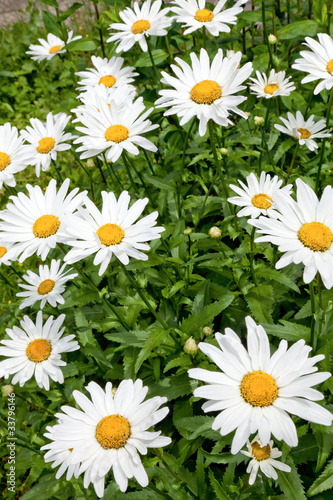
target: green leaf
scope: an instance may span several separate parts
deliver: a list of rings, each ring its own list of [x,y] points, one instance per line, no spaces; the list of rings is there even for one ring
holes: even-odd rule
[[[153,58],[155,63],[155,65],[157,65],[164,61],[164,60],[168,58],[168,53],[163,50],[159,49],[157,49],[152,51]],[[151,67],[152,63],[150,59],[149,53],[142,53],[137,61],[134,65],[136,67]]]
[[[208,472],[210,481],[215,493],[217,499],[220,500],[230,500],[230,497],[220,482],[216,480],[216,479],[211,469]]]
[[[227,293],[225,297],[205,307],[200,311],[185,319],[179,327],[182,332],[189,334],[193,334],[198,331],[200,327],[204,326],[212,322],[212,320],[232,303],[236,296],[236,294],[231,293]]]
[[[45,5],[47,5],[52,7],[57,8],[58,6],[57,0],[39,0]]]
[[[45,27],[47,31],[52,33],[57,36],[62,40],[63,39],[63,35],[61,31],[57,17],[53,15],[49,12],[47,11],[43,11],[42,14]]]
[[[295,22],[288,24],[278,31],[276,36],[279,40],[283,40],[294,39],[297,37],[314,36],[320,31],[320,27],[316,21],[312,20],[302,20],[304,21]]]
[[[333,448],[333,430],[332,426],[314,425],[313,424],[313,428],[315,436],[319,449],[318,457],[317,462],[317,471],[321,469],[328,458]]]
[[[303,338],[308,344],[310,341],[310,330],[308,327],[294,323],[289,322],[285,320],[281,320],[282,325],[280,324],[276,325],[268,324],[262,324],[266,331],[268,335],[272,335],[290,341],[295,342]]]
[[[135,372],[137,373],[140,368],[142,364],[149,356],[152,350],[163,343],[169,334],[170,330],[166,330],[160,327],[156,327],[151,333],[150,337],[146,341],[139,355],[136,360],[135,365]]]
[[[326,467],[320,476],[316,479],[307,492],[308,496],[313,496],[318,494],[326,490],[333,488],[333,458],[327,465]]]
[[[82,7],[84,5],[76,2],[64,12],[60,17],[60,21],[64,21],[65,20],[76,11]]]
[[[289,500],[306,500],[306,497],[304,491],[303,485],[300,477],[295,467],[290,459],[289,465],[293,466],[292,467],[290,472],[278,471],[278,481],[279,485],[285,496]]]
[[[167,397],[168,401],[187,395],[193,392],[195,384],[195,381],[190,380],[187,374],[183,375],[164,378],[161,382],[150,384],[149,389],[149,397],[160,396]]]
[[[75,50],[82,51],[86,51],[95,50],[96,48],[96,44],[92,39],[84,38],[83,39],[75,40],[66,45],[65,48],[66,49],[70,51],[77,51]]]
[[[267,268],[263,268],[257,269],[255,271],[256,276],[261,276],[268,280],[272,280],[276,281],[297,292],[300,293],[299,289],[293,280],[284,274],[282,272],[275,269],[270,269],[266,267]]]
[[[290,138],[286,139],[288,140],[284,140],[284,141],[278,148],[275,154],[273,159],[274,163],[277,163],[282,157],[293,145],[296,147],[296,143],[294,139]]]
[[[271,285],[260,285],[256,286],[253,286],[248,292],[245,297],[252,314],[256,320],[260,323],[273,323],[271,314],[273,307],[274,300],[273,293],[273,289]]]

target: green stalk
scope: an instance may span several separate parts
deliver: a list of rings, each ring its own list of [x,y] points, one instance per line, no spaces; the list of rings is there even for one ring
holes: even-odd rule
[[[128,161],[139,179],[149,200],[153,207],[154,208],[156,208],[156,205],[152,198],[148,189],[141,174],[135,166],[134,163],[128,154],[124,150],[124,159],[125,157],[127,162]]]
[[[56,171],[57,175],[58,178],[61,183],[63,183],[63,179],[59,168],[57,166],[54,160],[52,160],[52,163]]]
[[[151,49],[150,44],[148,37],[146,37],[146,39],[148,50],[149,55],[153,68],[155,74],[156,82],[159,83],[160,81],[160,77],[157,70],[153,56]]]
[[[330,14],[331,7],[331,0],[328,0],[327,11],[327,23],[328,23],[327,28],[327,32],[330,36],[330,21],[331,13]]]
[[[126,159],[125,153],[124,149],[122,155],[123,162],[129,178],[131,186],[133,191],[136,192],[136,186],[133,179],[132,174],[131,174],[129,166]]]
[[[206,31],[205,26],[202,27],[203,43],[203,48],[206,49]]]
[[[284,186],[287,185],[288,181],[292,171],[295,161],[298,152],[299,146],[299,141],[298,141],[296,146],[294,152],[291,163],[284,182]]]
[[[323,138],[322,144],[319,161],[317,175],[316,181],[315,192],[318,193],[320,178],[321,171],[324,155],[325,150],[326,138]],[[328,102],[326,118],[326,127],[328,128],[330,123],[331,107],[332,107],[333,97],[333,89],[332,87],[330,94]]]
[[[269,59],[271,68],[274,68],[274,64],[272,54],[271,47],[268,41],[267,29],[265,11],[265,1],[262,1],[262,13],[263,31],[264,41],[268,48],[269,55]]]
[[[312,346],[314,351],[316,350],[317,342],[317,335],[315,331],[315,299],[314,286],[312,281],[309,285],[310,291],[311,312],[311,325],[310,342]]]
[[[151,172],[154,177],[155,173],[152,165],[148,155],[145,149],[143,149],[143,152],[150,169]]]
[[[270,109],[271,99],[268,99],[266,112],[264,124],[261,130],[261,145],[260,149],[259,166],[259,174],[261,173],[262,167],[263,146],[264,142],[264,137],[266,130],[266,128],[268,123],[269,113]]]
[[[104,59],[106,56],[105,49],[103,37],[102,30],[101,28],[98,28],[100,40],[102,52]],[[95,12],[96,18],[97,20],[97,24],[99,24],[100,18],[98,9],[97,0],[93,0]]]
[[[184,170],[185,163],[186,149],[187,151],[189,137],[192,131],[192,129],[195,123],[196,118],[194,116],[191,123],[184,142],[182,158],[182,170]]]
[[[208,122],[210,137],[210,141],[214,159],[217,171],[218,171],[221,183],[222,184],[226,199],[227,201],[228,195],[228,191],[221,166],[217,156],[216,144],[216,140],[214,130],[213,120],[212,122],[211,118]]]
[[[253,264],[255,252],[254,245],[254,241],[255,229],[257,229],[253,226],[251,231],[250,242],[250,266],[251,274],[255,285],[257,288],[258,284],[257,279],[255,274]]]

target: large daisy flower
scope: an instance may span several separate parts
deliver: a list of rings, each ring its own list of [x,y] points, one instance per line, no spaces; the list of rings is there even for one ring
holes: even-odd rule
[[[175,65],[170,65],[177,77],[177,78],[171,76],[164,72],[162,82],[171,85],[174,89],[167,89],[159,91],[160,97],[155,104],[159,107],[171,107],[164,114],[165,116],[176,114],[181,118],[180,125],[184,125],[196,115],[199,119],[199,133],[202,137],[206,131],[208,119],[211,119],[219,125],[226,126],[232,123],[228,116],[230,111],[235,113],[247,119],[247,115],[236,107],[247,98],[243,96],[237,96],[231,95],[247,88],[240,84],[248,78],[252,71],[252,63],[248,63],[239,69],[239,65],[242,55],[239,51],[232,58],[223,57],[223,50],[219,49],[211,64],[206,50],[201,49],[199,59],[194,53],[190,54],[193,69],[186,63],[179,58],[174,59],[181,68]]]
[[[98,109],[92,107],[86,108],[80,114],[79,118],[84,127],[77,126],[76,129],[85,135],[77,138],[74,143],[83,144],[76,150],[81,153],[80,159],[83,159],[95,156],[105,151],[106,159],[115,162],[120,156],[124,149],[128,152],[134,155],[139,155],[139,150],[136,145],[140,146],[150,151],[156,152],[157,148],[153,143],[140,135],[159,127],[157,124],[153,124],[147,118],[153,109],[145,110],[142,98],[138,98],[133,102],[119,108],[113,99],[108,103],[103,100],[97,98],[99,105]]]
[[[182,28],[186,28],[183,35],[189,34],[203,27],[207,29],[211,35],[217,37],[220,32],[230,32],[230,28],[227,24],[236,24],[237,20],[237,15],[243,11],[243,8],[239,6],[247,0],[237,2],[233,7],[222,11],[223,8],[227,0],[219,0],[217,4],[213,10],[207,9],[205,0],[179,0],[172,2],[176,5],[170,9],[177,15],[175,17],[178,23],[183,23]]]
[[[14,174],[25,169],[32,161],[34,154],[30,149],[29,146],[23,145],[23,138],[19,137],[17,128],[11,126],[9,122],[8,122],[1,126],[0,127],[0,189],[5,184],[11,186],[15,186],[16,184]]]
[[[241,450],[241,453],[251,459],[245,472],[250,473],[249,484],[252,485],[255,481],[259,470],[267,477],[276,480],[278,475],[275,469],[281,470],[289,473],[292,469],[286,464],[275,459],[281,457],[282,453],[278,448],[273,448],[273,439],[264,447],[258,435],[251,441],[247,441],[247,450]]]
[[[315,123],[313,114],[306,120],[305,119],[300,111],[296,111],[296,118],[291,112],[287,112],[288,120],[280,116],[280,120],[284,123],[285,127],[279,124],[274,124],[275,128],[284,133],[289,135],[298,140],[300,145],[306,145],[310,151],[314,151],[318,146],[314,139],[319,138],[331,137],[331,134],[327,133],[325,120],[320,120]]]
[[[289,96],[292,91],[296,88],[293,82],[289,82],[290,77],[285,78],[285,71],[277,72],[272,68],[268,77],[265,73],[256,72],[257,79],[251,77],[250,79],[254,83],[250,87],[252,94],[254,94],[259,98],[263,97],[268,99],[273,97],[280,96]]]
[[[328,289],[333,287],[333,189],[330,185],[324,189],[320,202],[312,189],[300,179],[297,179],[297,202],[283,192],[275,193],[275,209],[279,212],[278,219],[261,218],[247,221],[258,229],[263,235],[256,239],[257,242],[270,242],[278,246],[278,250],[285,253],[276,264],[276,268],[280,269],[292,263],[298,264],[302,262],[304,266],[303,279],[305,283],[311,282],[318,271],[321,275],[324,285]]]
[[[86,196],[84,202],[86,209],[78,207],[80,217],[75,215],[67,219],[68,244],[73,247],[64,258],[66,262],[73,263],[95,253],[94,265],[100,265],[99,275],[103,274],[109,264],[113,254],[126,266],[129,262],[129,257],[141,260],[148,260],[148,256],[140,250],[150,250],[150,246],[144,242],[160,238],[160,233],[164,231],[164,227],[155,227],[158,211],[154,212],[135,223],[148,203],[148,198],[138,200],[129,208],[130,197],[127,191],[123,191],[117,202],[114,193],[102,191],[103,203],[101,213],[91,200]],[[70,237],[77,238],[74,240]]]
[[[47,265],[39,265],[38,275],[29,270],[27,271],[27,275],[23,275],[22,278],[29,284],[20,284],[18,285],[26,291],[17,293],[17,297],[26,297],[20,305],[20,309],[33,305],[36,301],[41,301],[40,308],[43,309],[44,305],[48,302],[51,306],[56,307],[57,303],[64,304],[65,302],[61,294],[65,291],[65,283],[69,280],[74,278],[79,275],[77,273],[67,274],[73,270],[69,269],[65,273],[66,263],[60,267],[62,261],[53,259],[50,267]]]
[[[6,347],[0,347],[0,355],[8,358],[0,362],[0,377],[8,378],[10,375],[15,374],[12,380],[12,384],[19,382],[21,387],[34,375],[39,387],[49,390],[49,377],[56,382],[63,383],[64,379],[60,366],[64,366],[67,364],[61,358],[61,353],[74,351],[79,349],[78,343],[74,341],[75,335],[70,335],[63,337],[64,328],[60,329],[65,318],[64,314],[60,315],[55,321],[51,315],[43,326],[43,315],[40,310],[37,315],[36,324],[26,315],[20,323],[21,328],[15,327],[12,329],[7,328],[6,331],[11,340],[2,340],[1,343]]]
[[[74,212],[82,202],[82,197],[86,192],[77,195],[79,188],[75,188],[67,195],[70,179],[65,179],[57,194],[56,187],[56,181],[52,179],[44,192],[37,186],[26,185],[29,196],[20,193],[16,196],[10,196],[12,203],[7,204],[6,209],[1,212],[0,229],[0,237],[2,241],[16,244],[8,252],[8,259],[15,255],[20,256],[19,261],[21,263],[36,252],[44,261],[50,250],[56,246],[57,242],[65,243],[68,239],[68,235],[64,228],[64,218]]]
[[[25,53],[31,56],[33,60],[40,62],[45,59],[50,60],[56,55],[65,52],[65,45],[71,42],[82,38],[81,36],[77,36],[73,37],[73,31],[68,31],[68,38],[66,43],[58,37],[50,33],[47,36],[47,40],[42,39],[38,39],[41,45],[30,45],[29,48],[30,50]]]
[[[107,88],[120,87],[129,84],[134,81],[134,77],[139,73],[135,73],[133,67],[126,67],[122,68],[124,61],[124,59],[120,57],[113,57],[110,59],[92,56],[91,61],[94,67],[75,73],[82,80],[77,83],[81,86],[80,91],[85,90],[93,86],[102,85]]]
[[[137,41],[144,52],[148,50],[146,36],[163,36],[168,34],[166,30],[172,23],[172,18],[166,17],[170,9],[166,8],[161,10],[162,1],[158,0],[151,4],[151,0],[146,0],[140,7],[137,1],[134,3],[133,10],[128,7],[123,11],[118,14],[124,23],[112,23],[109,28],[110,29],[119,31],[111,35],[107,42],[111,42],[120,41],[116,51],[117,52],[130,50]]]
[[[155,397],[143,402],[148,390],[143,384],[141,380],[123,380],[113,396],[112,385],[109,381],[104,390],[94,382],[90,382],[86,388],[91,396],[91,400],[82,393],[76,390],[72,394],[83,411],[69,406],[62,406],[63,414],[56,414],[60,421],[52,429],[52,434],[45,434],[53,439],[57,450],[71,450],[70,454],[65,457],[73,467],[80,462],[79,474],[85,473],[83,486],[87,487],[92,481],[97,495],[101,498],[104,492],[104,478],[112,467],[114,478],[122,492],[126,491],[129,479],[134,477],[142,487],[148,486],[148,476],[141,462],[139,454],[146,454],[148,448],[165,446],[171,443],[171,439],[160,435],[161,431],[151,432],[148,429],[165,418],[169,411],[167,407],[160,409],[161,405],[168,400],[164,397]]]
[[[275,176],[271,179],[270,175],[262,171],[259,181],[255,174],[251,173],[246,179],[247,185],[238,179],[238,181],[242,188],[231,184],[229,187],[239,195],[234,197],[228,198],[228,202],[243,207],[237,214],[238,217],[249,216],[256,218],[260,215],[272,216],[274,212],[274,201],[275,193],[279,191],[283,191],[289,194],[292,188],[291,184],[281,188],[281,186],[283,181],[278,179],[278,176]]]
[[[312,401],[323,399],[323,395],[311,387],[322,382],[331,376],[329,372],[313,373],[318,369],[313,365],[323,359],[325,355],[318,355],[312,358],[308,358],[311,347],[306,346],[304,340],[300,340],[289,348],[286,341],[282,340],[274,354],[270,357],[270,347],[268,337],[263,327],[255,323],[251,318],[247,316],[247,351],[237,334],[228,327],[224,335],[217,332],[215,336],[220,348],[206,343],[199,343],[199,347],[218,367],[222,372],[214,372],[199,368],[195,368],[188,371],[190,377],[207,382],[207,385],[195,389],[194,396],[210,400],[202,406],[204,411],[220,411],[212,426],[213,430],[219,430],[223,437],[236,429],[231,448],[232,455],[238,453],[252,433],[257,432],[263,446],[268,444],[272,434],[279,440],[283,440],[290,446],[296,446],[298,442],[296,427],[287,412],[309,421],[327,426],[332,424],[333,415],[327,410]]]
[[[21,134],[25,140],[31,144],[30,149],[31,154],[34,156],[30,163],[35,166],[37,178],[40,176],[40,170],[44,171],[48,170],[52,160],[57,160],[57,152],[67,150],[71,148],[71,144],[66,143],[66,141],[70,141],[76,137],[69,133],[63,133],[70,119],[71,118],[64,113],[53,115],[51,111],[46,118],[46,122],[43,122],[35,118],[30,119],[31,127],[27,126],[27,130],[22,130]]]
[[[300,51],[301,58],[296,60],[292,67],[292,68],[309,73],[308,75],[304,77],[301,83],[306,83],[322,79],[322,81],[315,87],[314,94],[318,94],[325,88],[329,91],[333,86],[333,39],[327,33],[320,33],[318,36],[319,42],[309,37],[305,37],[306,43],[303,43],[312,51]]]

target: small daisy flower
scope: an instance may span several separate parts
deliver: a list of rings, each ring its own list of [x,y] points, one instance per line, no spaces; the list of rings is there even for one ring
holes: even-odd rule
[[[86,209],[79,207],[78,212],[80,216],[73,216],[67,219],[67,231],[70,235],[67,243],[73,247],[64,258],[65,262],[73,263],[95,253],[94,265],[100,265],[99,275],[103,274],[109,264],[113,254],[126,266],[129,262],[129,257],[141,260],[148,260],[148,256],[139,250],[150,250],[149,244],[143,243],[160,238],[160,233],[164,231],[164,227],[155,227],[158,211],[154,212],[135,223],[143,211],[148,202],[148,198],[138,200],[128,209],[130,197],[127,191],[123,191],[117,202],[114,193],[102,191],[103,202],[102,211],[98,210],[92,201],[86,196],[84,202]],[[70,236],[77,238],[73,241]]]
[[[292,91],[296,89],[296,88],[293,82],[289,82],[290,77],[285,78],[285,71],[277,72],[272,68],[268,77],[265,73],[256,72],[257,79],[251,77],[250,79],[254,83],[250,87],[252,94],[256,95],[258,98],[263,97],[269,99],[273,97],[280,96],[289,96]]]
[[[97,98],[99,104],[98,109],[91,107],[85,109],[79,116],[80,120],[84,127],[77,126],[76,129],[85,135],[77,138],[74,142],[76,144],[82,144],[76,151],[83,154],[79,157],[83,159],[95,156],[105,151],[106,159],[109,161],[115,162],[120,156],[124,150],[134,155],[139,155],[139,150],[136,145],[153,152],[157,151],[156,146],[150,141],[140,135],[159,127],[157,124],[152,124],[151,121],[146,119],[153,109],[153,108],[146,110],[141,97],[125,106],[118,108],[117,103],[112,100],[108,103]]]
[[[66,448],[66,444],[64,448],[60,448],[58,443],[54,440],[53,428],[47,425],[46,430],[49,431],[43,435],[52,441],[52,442],[48,444],[41,447],[41,450],[48,450],[44,457],[45,463],[52,462],[52,468],[58,467],[60,465],[55,477],[58,479],[66,472],[66,480],[69,481],[72,477],[79,478],[79,473],[80,463],[71,464],[71,455],[72,449]]]
[[[224,126],[232,123],[228,116],[230,112],[236,113],[246,119],[248,115],[236,107],[246,100],[246,96],[239,96],[231,95],[247,88],[240,84],[248,78],[252,71],[252,63],[246,63],[242,68],[238,68],[242,55],[240,51],[229,59],[223,56],[223,50],[219,49],[211,64],[206,50],[201,49],[199,59],[194,53],[190,54],[193,69],[186,63],[179,58],[174,58],[181,68],[175,65],[170,65],[177,77],[177,78],[171,76],[164,72],[162,82],[173,87],[172,91],[168,89],[158,91],[161,96],[156,102],[157,107],[171,107],[163,114],[166,116],[174,114],[181,118],[180,125],[184,125],[196,115],[199,120],[199,133],[201,137],[205,134],[208,120],[212,119],[217,124]]]
[[[279,124],[274,124],[275,128],[284,133],[289,135],[298,140],[300,145],[306,145],[310,151],[314,151],[318,146],[314,139],[329,137],[332,137],[325,129],[326,123],[324,119],[314,122],[314,115],[311,115],[306,121],[301,112],[297,110],[296,117],[290,112],[287,113],[288,119],[280,118],[280,120],[284,123],[285,127]]]
[[[19,261],[21,263],[36,252],[44,261],[50,250],[56,246],[57,242],[67,243],[68,235],[64,228],[64,222],[65,216],[72,214],[82,202],[82,197],[86,192],[77,195],[79,188],[76,188],[67,194],[70,180],[66,178],[57,193],[56,188],[56,180],[52,179],[44,192],[37,186],[26,185],[29,196],[20,193],[16,196],[10,196],[11,201],[1,213],[0,228],[0,240],[15,244],[8,252],[8,258],[12,259],[14,255],[20,256]]]
[[[251,434],[257,432],[263,446],[267,446],[272,434],[279,440],[283,440],[290,446],[296,446],[298,442],[296,427],[287,412],[311,422],[329,426],[332,422],[333,416],[330,412],[313,401],[322,400],[324,395],[311,387],[321,383],[331,376],[329,372],[316,373],[315,363],[325,358],[323,354],[311,358],[307,358],[312,348],[305,345],[305,341],[301,339],[289,348],[285,339],[281,341],[275,353],[271,356],[268,337],[263,327],[255,323],[252,318],[247,317],[247,351],[243,345],[239,337],[232,329],[226,328],[224,336],[220,332],[215,335],[219,348],[207,343],[199,343],[199,349],[212,360],[221,371],[217,372],[198,368],[191,369],[187,372],[191,378],[201,380],[209,384],[195,389],[194,396],[209,399],[202,407],[204,412],[220,411],[212,425],[213,430],[219,430],[223,437],[236,429],[231,448],[232,455],[238,453],[244,445]]]
[[[47,40],[42,39],[38,39],[41,45],[30,45],[29,48],[30,50],[25,53],[31,56],[33,60],[37,60],[39,63],[45,59],[50,60],[56,55],[65,52],[65,45],[71,42],[82,38],[81,36],[77,36],[73,37],[73,31],[68,31],[68,38],[66,43],[58,37],[50,33],[47,36]]]
[[[321,32],[318,36],[319,42],[309,37],[305,37],[306,43],[302,44],[306,46],[312,51],[301,51],[300,54],[301,58],[297,59],[292,66],[292,68],[309,73],[308,75],[304,77],[301,83],[306,83],[322,79],[322,81],[315,87],[314,94],[316,95],[322,91],[325,87],[329,91],[333,86],[333,40],[330,35]]]
[[[56,307],[57,303],[64,304],[65,302],[61,294],[66,290],[64,284],[69,280],[74,278],[79,275],[75,273],[68,275],[68,273],[73,270],[71,269],[64,272],[66,265],[65,263],[60,269],[61,261],[53,259],[50,267],[47,265],[40,265],[38,270],[39,274],[34,273],[28,269],[27,274],[21,277],[29,284],[19,284],[20,287],[27,291],[16,293],[17,297],[27,297],[19,306],[20,309],[33,305],[36,301],[41,301],[40,307],[42,310],[47,301],[51,306]]]
[[[138,73],[134,72],[135,67],[126,67],[122,68],[124,61],[124,59],[120,57],[113,57],[110,59],[92,56],[91,61],[94,67],[95,68],[88,68],[84,71],[77,72],[76,75],[82,80],[77,83],[80,85],[79,90],[81,91],[85,91],[92,87],[102,85],[108,89],[120,87],[129,84],[134,81],[134,77],[138,75]]]
[[[61,113],[54,115],[50,111],[46,118],[46,122],[43,122],[35,118],[29,119],[32,127],[28,126],[26,130],[22,130],[21,134],[24,139],[31,144],[30,149],[31,152],[34,156],[30,163],[36,167],[36,176],[40,177],[40,171],[46,171],[50,168],[51,160],[57,160],[57,152],[67,150],[71,148],[71,144],[66,143],[66,141],[71,141],[76,137],[69,133],[64,133],[66,127],[70,119],[65,113]]]
[[[68,406],[61,407],[63,414],[57,414],[59,421],[46,436],[55,441],[53,446],[48,444],[44,448],[50,448],[56,450],[70,450],[70,454],[66,454],[66,465],[60,467],[64,469],[71,465],[73,472],[76,464],[80,464],[79,474],[84,473],[84,485],[86,489],[92,481],[98,498],[104,495],[104,478],[112,467],[115,480],[122,492],[126,491],[129,479],[134,477],[142,487],[146,487],[148,483],[148,476],[141,462],[140,454],[146,454],[148,448],[158,448],[170,444],[172,439],[160,435],[161,431],[153,432],[147,430],[166,417],[169,411],[168,407],[160,408],[168,399],[157,396],[143,402],[149,387],[144,387],[141,380],[122,380],[114,395],[112,391],[112,384],[108,382],[104,390],[94,382],[90,382],[86,388],[90,394],[91,400],[82,393],[76,390],[72,393],[81,410]]]
[[[1,264],[8,265],[6,266],[11,265],[12,261],[15,261],[17,258],[17,254],[16,249],[12,243],[8,243],[2,238],[0,238],[0,266]],[[11,250],[11,252],[9,255],[9,250]],[[7,256],[10,255],[10,258]]]
[[[43,326],[43,313],[39,310],[36,320],[36,324],[26,315],[20,323],[21,328],[15,327],[13,329],[7,328],[6,331],[11,340],[2,340],[1,343],[6,347],[0,347],[0,355],[8,358],[0,362],[0,377],[8,378],[11,375],[15,374],[12,380],[14,386],[18,381],[21,387],[33,376],[34,376],[39,387],[49,390],[49,378],[56,382],[63,383],[64,379],[60,366],[64,366],[67,364],[61,358],[61,353],[74,351],[79,349],[78,341],[73,341],[75,335],[70,335],[63,337],[64,328],[60,329],[65,318],[64,314],[60,315],[55,321],[51,315]]]
[[[280,269],[292,263],[298,264],[302,262],[304,266],[303,281],[309,284],[319,271],[325,287],[329,289],[333,287],[333,188],[327,185],[319,201],[313,190],[300,179],[296,179],[297,190],[297,202],[284,192],[281,191],[275,194],[274,207],[278,213],[277,220],[262,217],[248,222],[258,228],[258,232],[264,235],[256,239],[257,242],[270,242],[278,246],[278,251],[285,253],[276,264],[276,268]]]
[[[281,457],[282,453],[278,448],[273,448],[273,439],[265,446],[263,446],[258,434],[251,442],[247,441],[247,447],[248,451],[243,450],[239,451],[244,455],[252,459],[249,463],[246,472],[250,473],[249,484],[252,485],[255,481],[259,470],[267,477],[276,480],[278,475],[275,469],[281,470],[289,473],[292,469],[286,464],[274,459]]]
[[[9,122],[8,122],[1,126],[0,127],[0,189],[5,184],[11,186],[15,186],[16,182],[14,174],[23,170],[30,164],[34,155],[28,146],[23,145],[23,138],[19,137],[17,128],[11,126]]]
[[[217,37],[221,32],[225,32],[229,33],[231,30],[228,24],[236,24],[237,20],[237,15],[243,11],[243,9],[240,5],[245,2],[241,1],[237,2],[233,7],[222,11],[223,8],[227,0],[219,0],[214,9],[212,10],[205,7],[207,1],[203,0],[178,0],[173,2],[176,6],[170,9],[176,14],[175,18],[179,23],[183,23],[182,28],[186,28],[183,35],[189,34],[201,28],[205,27],[211,35]]]
[[[148,50],[146,37],[151,36],[163,36],[167,35],[167,29],[172,23],[172,18],[167,17],[167,13],[170,11],[169,7],[161,10],[162,0],[157,0],[151,4],[151,0],[147,0],[139,6],[138,2],[134,2],[133,10],[128,7],[123,11],[118,14],[124,23],[114,23],[110,25],[109,29],[116,30],[119,32],[111,35],[107,42],[121,41],[116,50],[117,54],[121,51],[126,52],[132,48],[137,41],[144,52]]]
[[[240,196],[228,198],[228,202],[243,207],[237,214],[238,217],[249,216],[256,218],[260,215],[272,216],[274,212],[274,199],[275,193],[281,190],[289,194],[293,186],[289,185],[282,188],[281,187],[283,181],[278,179],[278,176],[275,176],[271,179],[270,175],[263,172],[261,172],[259,182],[256,176],[252,172],[246,179],[247,185],[238,179],[238,182],[241,186],[241,188],[235,185],[228,186]]]

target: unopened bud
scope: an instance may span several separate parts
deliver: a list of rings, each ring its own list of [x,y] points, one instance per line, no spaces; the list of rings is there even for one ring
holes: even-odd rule
[[[211,335],[212,333],[212,329],[210,327],[206,326],[205,328],[204,326],[202,330],[204,335],[207,336]]]
[[[190,337],[185,343],[184,345],[184,349],[185,353],[193,355],[195,355],[199,348],[196,342],[193,338],[194,337]]]
[[[254,119],[254,123],[256,126],[263,125],[264,123],[264,118],[259,116],[255,116]]]
[[[4,385],[0,388],[2,389],[2,393],[4,397],[9,397],[14,391],[14,387],[11,385]]]
[[[218,227],[214,226],[209,229],[209,235],[213,238],[219,238],[221,235],[221,231]]]
[[[90,157],[87,161],[87,167],[91,168],[95,166],[94,160],[91,158]]]
[[[228,149],[223,147],[219,149],[221,150],[220,151],[221,155],[225,156],[228,155]]]
[[[227,50],[226,52],[226,56],[229,60],[230,59],[235,55],[235,51],[233,50]]]
[[[112,392],[112,396],[115,397],[115,396],[117,389],[116,387],[112,387],[112,391],[110,392]]]
[[[184,235],[190,235],[192,233],[192,229],[190,228],[188,228],[184,230]]]
[[[274,34],[270,34],[268,37],[268,41],[270,45],[274,45],[277,44],[277,38]]]

